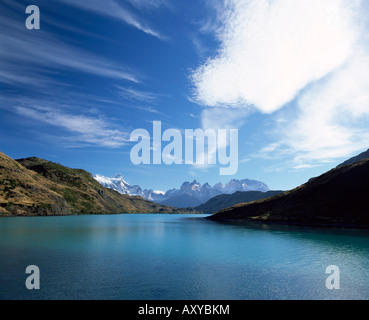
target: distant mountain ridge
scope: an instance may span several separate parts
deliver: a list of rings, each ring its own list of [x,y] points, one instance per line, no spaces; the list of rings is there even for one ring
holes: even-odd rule
[[[205,203],[201,205],[194,208],[198,211],[208,214],[212,214],[217,212],[223,209],[242,203],[246,203],[255,201],[269,198],[280,194],[285,191],[269,191],[265,192],[255,191],[248,191],[244,192],[238,191],[232,194],[223,194],[212,198]]]
[[[212,187],[208,183],[202,184],[195,180],[192,182],[184,182],[179,189],[172,189],[165,192],[149,190],[143,190],[137,185],[130,186],[124,179],[122,175],[119,174],[111,178],[108,178],[100,175],[96,175],[93,177],[105,187],[113,189],[123,194],[130,195],[138,195],[149,201],[153,201],[160,204],[172,206],[179,208],[196,207],[206,202],[213,197],[225,194],[232,194],[238,191],[244,192],[249,191],[256,191],[265,192],[269,191],[269,187],[264,182],[247,179],[240,180],[232,179],[225,185],[218,183]]]
[[[32,216],[96,214],[143,213],[183,213],[179,209],[154,203],[137,196],[131,196],[123,195],[113,190],[104,187],[93,178],[92,174],[84,170],[68,168],[56,163],[34,157],[24,159],[14,160],[0,152],[0,216]]]

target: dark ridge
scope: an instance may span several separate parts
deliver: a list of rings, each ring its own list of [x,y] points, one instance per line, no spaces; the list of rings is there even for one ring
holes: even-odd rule
[[[257,201],[245,204],[240,204],[220,211],[209,218],[209,219],[221,221],[254,221],[268,223],[280,223],[310,225],[328,225],[358,227],[368,228],[369,224],[369,159],[368,159],[336,168],[318,177],[295,189],[288,191],[269,199]]]

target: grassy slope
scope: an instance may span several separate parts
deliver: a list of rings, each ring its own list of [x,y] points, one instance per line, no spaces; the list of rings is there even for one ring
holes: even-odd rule
[[[34,171],[48,179],[57,183],[57,187],[55,191],[63,196],[71,207],[71,212],[79,214],[99,214],[122,213],[179,213],[179,209],[171,207],[164,206],[145,200],[140,197],[133,197],[121,194],[113,190],[102,187],[100,183],[96,181],[90,173],[81,169],[71,169],[58,164],[37,158],[18,159],[17,161],[28,169]]]
[[[58,164],[34,157],[15,161],[0,152],[0,214],[5,215],[57,215],[80,214],[104,214],[127,213],[179,213],[184,212],[176,208],[161,205],[147,201],[140,197],[132,197],[120,194],[113,190],[102,187],[87,171],[79,169],[71,169]]]
[[[56,184],[48,180],[34,172],[28,170],[12,159],[0,152],[0,213],[3,215],[67,215],[72,213],[69,210],[68,205],[64,198],[59,194],[52,190],[56,188]]]

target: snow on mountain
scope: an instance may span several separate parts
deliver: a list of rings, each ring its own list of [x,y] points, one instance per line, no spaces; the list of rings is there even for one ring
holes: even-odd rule
[[[141,196],[145,198],[145,194],[144,193],[140,187],[136,185],[132,186],[127,183],[123,178],[122,174],[118,174],[115,176],[110,178],[99,175],[95,175],[94,178],[103,186],[117,191],[122,194],[129,195],[135,195]]]
[[[111,178],[108,178],[100,175],[96,175],[93,177],[105,187],[113,189],[123,194],[134,196],[140,196],[147,200],[162,204],[178,207],[192,207],[197,206],[206,202],[213,197],[223,194],[232,194],[238,191],[258,191],[265,192],[269,191],[268,185],[260,181],[246,179],[242,180],[231,179],[224,187],[221,182],[212,187],[207,183],[201,185],[198,181],[194,180],[193,182],[184,182],[179,189],[173,189],[166,191],[168,192],[149,190],[142,190],[138,185],[131,186],[124,180],[122,175],[119,174]]]
[[[232,194],[238,191],[260,191],[265,192],[269,191],[269,187],[264,183],[260,181],[250,180],[249,179],[239,180],[232,179],[232,180],[227,183],[223,189],[223,193],[228,194]]]
[[[163,200],[165,196],[165,192],[161,191],[157,191],[157,190],[154,191],[150,189],[151,190],[146,190],[146,188],[143,192],[144,194],[143,198],[144,198],[147,200],[152,201],[158,203],[159,203]]]
[[[164,195],[165,193],[165,192],[157,190],[154,190],[153,193],[157,195]]]
[[[168,191],[159,203],[179,207],[190,207],[202,204],[214,197],[223,194],[232,194],[238,191],[257,191],[266,192],[270,190],[264,182],[246,179],[242,180],[237,180],[233,179],[224,186],[220,183],[217,184],[212,187],[206,182],[203,186],[195,180],[192,183],[188,182],[183,183],[179,190],[173,189]]]

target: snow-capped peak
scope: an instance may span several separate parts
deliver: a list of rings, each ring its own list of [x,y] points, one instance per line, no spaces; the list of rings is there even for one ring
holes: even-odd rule
[[[142,191],[140,187],[136,186],[131,186],[124,180],[122,174],[118,174],[111,178],[105,177],[101,175],[96,175],[94,176],[95,180],[96,180],[105,187],[108,188],[115,190],[122,194],[133,195],[142,195]]]
[[[158,190],[154,190],[153,193],[157,195],[165,195],[165,192],[163,191]]]
[[[269,191],[268,185],[260,181],[245,179],[241,180],[233,179],[223,186],[222,183],[215,184],[212,188],[207,182],[203,185],[196,180],[190,182],[186,181],[181,185],[180,189],[172,189],[165,192],[157,190],[142,190],[140,186],[136,185],[132,186],[126,182],[121,174],[118,174],[111,178],[108,178],[101,175],[96,175],[93,177],[105,187],[113,189],[123,194],[135,196],[140,196],[147,200],[163,204],[181,207],[189,207],[198,205],[204,203],[213,197],[223,194],[231,194],[240,191],[260,191],[264,192]]]

